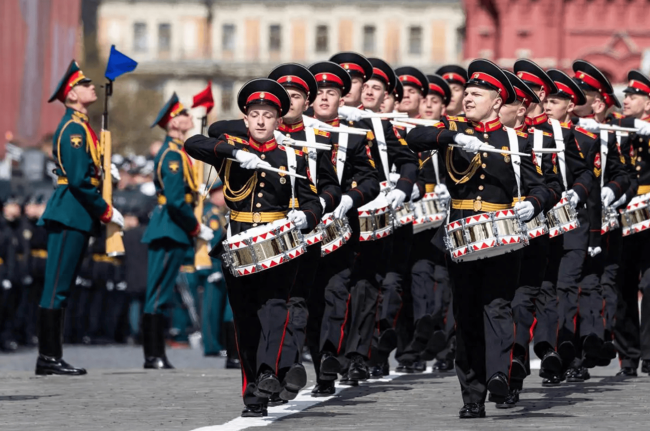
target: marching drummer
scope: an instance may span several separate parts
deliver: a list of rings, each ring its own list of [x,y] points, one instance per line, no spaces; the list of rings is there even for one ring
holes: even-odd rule
[[[245,84],[238,94],[238,104],[248,128],[248,140],[224,133],[217,139],[196,135],[186,142],[186,151],[193,157],[215,166],[224,183],[226,202],[231,211],[228,237],[240,234],[245,236],[247,231],[285,218],[306,234],[319,223],[322,213],[322,206],[307,177],[307,168],[301,151],[278,145],[273,134],[281,124],[281,119],[290,109],[290,98],[283,86],[271,79],[256,79]],[[294,258],[263,271],[237,277],[229,271],[224,273],[234,316],[239,354],[242,366],[243,400],[246,406],[241,415],[245,417],[266,416],[268,399],[273,393],[280,393],[280,398],[289,399],[306,384],[305,368],[297,367],[289,370],[281,382],[278,378],[278,359],[281,355],[288,314],[287,300],[298,269],[299,260]],[[290,204],[295,197],[300,203],[300,210],[290,210]],[[291,176],[302,175],[295,180],[295,188]],[[214,248],[211,253],[218,254]]]
[[[518,186],[511,158],[518,154],[502,149],[517,146],[523,149],[527,136],[520,132],[513,135],[505,130],[498,117],[501,105],[515,101],[516,94],[507,77],[499,67],[487,60],[474,60],[469,67],[469,79],[462,104],[467,118],[458,117],[448,121],[446,130],[434,127],[414,128],[407,136],[409,147],[417,152],[437,148],[442,152],[447,166],[447,183],[452,200],[451,205],[450,220],[458,220],[475,215],[512,209]],[[454,307],[457,330],[456,372],[459,378],[464,405],[458,414],[462,418],[485,418],[485,400],[489,391],[491,401],[503,404],[510,393],[509,378],[512,346],[514,342],[514,326],[510,304],[516,291],[522,252],[518,250],[507,254],[494,255],[486,259],[448,264],[453,285]],[[547,197],[547,191],[530,157],[519,156],[522,182],[529,185],[529,191],[525,199],[514,206],[514,212],[520,221],[528,221],[544,208]],[[442,247],[442,228],[435,239],[438,247]]]
[[[468,79],[467,70],[461,66],[455,65],[444,65],[436,71],[436,74],[442,77],[448,84],[451,90],[452,95],[449,103],[446,107],[446,115],[451,116],[463,116],[463,103],[464,89]]]

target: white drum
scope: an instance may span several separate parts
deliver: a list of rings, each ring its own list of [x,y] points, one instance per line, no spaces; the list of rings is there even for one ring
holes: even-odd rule
[[[635,196],[627,206],[625,210],[621,211],[621,216],[622,236],[627,236],[650,229],[650,194],[645,194],[643,195]]]
[[[322,226],[323,238],[321,248],[321,256],[324,256],[335,251],[345,244],[352,236],[352,230],[345,215],[342,219],[335,218],[331,212],[322,217]]]
[[[390,207],[383,193],[380,193],[376,199],[358,209],[360,228],[360,241],[372,241],[383,238],[393,233],[393,225]]]
[[[618,218],[618,213],[614,208],[610,207],[603,207],[602,212],[601,235],[619,228],[620,224]]]
[[[414,213],[412,209],[412,206],[410,202],[404,202],[403,205],[393,212],[394,227],[397,228],[404,226],[408,224],[413,223],[414,219]]]
[[[435,192],[426,193],[421,200],[411,203],[414,213],[414,218],[413,225],[414,233],[418,233],[430,229],[437,228],[443,224],[448,210],[448,200],[443,199]]]
[[[569,200],[564,195],[561,200],[547,213],[547,219],[549,231],[549,237],[553,238],[578,228],[580,225],[577,212],[571,205]]]
[[[526,223],[528,234],[529,239],[533,239],[548,234],[548,229],[545,218],[543,212],[540,212],[537,216]]]

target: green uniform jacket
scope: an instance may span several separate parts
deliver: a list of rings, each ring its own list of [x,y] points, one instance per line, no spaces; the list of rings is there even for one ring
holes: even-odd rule
[[[193,204],[195,200],[195,194],[198,188],[194,178],[190,163],[189,157],[184,153],[182,141],[167,136],[161,148],[155,158],[154,182],[159,199],[159,203],[154,210],[147,229],[142,240],[143,243],[150,243],[155,240],[164,239],[169,239],[185,245],[193,245],[192,237],[198,235],[200,226],[193,212]]]
[[[205,205],[203,218],[203,222],[214,231],[214,236],[210,243],[211,248],[218,247],[225,236],[225,230],[227,222],[222,212],[216,205],[206,202]],[[220,259],[212,257],[212,272],[222,272],[222,264]]]
[[[112,215],[112,207],[102,198],[99,187],[101,176],[99,143],[95,134],[88,124],[88,116],[67,107],[66,112],[53,137],[53,156],[57,165],[55,172],[59,177],[59,184],[54,193],[49,200],[45,211],[37,225],[46,225],[50,221],[60,223],[68,227],[95,235],[99,232],[99,221],[109,222]]]

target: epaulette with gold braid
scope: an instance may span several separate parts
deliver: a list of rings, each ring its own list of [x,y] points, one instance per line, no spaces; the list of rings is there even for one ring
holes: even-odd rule
[[[595,139],[598,137],[595,134],[588,131],[587,130],[580,127],[576,127],[575,130],[584,134],[588,136],[593,139]]]
[[[618,112],[613,112],[612,114],[613,118],[618,119],[622,119],[626,117],[622,114]]]
[[[521,137],[525,138],[528,137],[528,134],[524,132],[520,131],[516,131],[516,134]]]
[[[321,136],[326,137],[326,138],[330,136],[330,134],[329,132],[317,129],[314,129],[314,133],[317,135]]]
[[[373,132],[372,131],[368,131],[366,135],[366,138],[367,140],[371,140],[375,139],[375,136]]]
[[[248,145],[248,144],[247,140],[234,136],[226,134],[224,134],[224,137],[229,141],[235,142],[241,144]]]
[[[466,117],[452,116],[446,116],[447,120],[451,121],[462,122],[466,122],[468,121]]]

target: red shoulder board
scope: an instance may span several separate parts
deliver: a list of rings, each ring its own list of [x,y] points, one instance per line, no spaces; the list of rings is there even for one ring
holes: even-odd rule
[[[575,130],[584,134],[588,136],[593,139],[596,139],[597,137],[598,136],[580,127],[576,127]]]
[[[317,129],[314,129],[314,133],[317,135],[325,137],[329,137],[330,135],[330,133],[329,132]]]
[[[446,118],[450,121],[463,122],[467,122],[467,118],[466,117],[452,116],[448,116],[447,114]]]
[[[525,138],[528,137],[528,134],[524,132],[520,131],[516,131],[516,134],[521,137]]]

